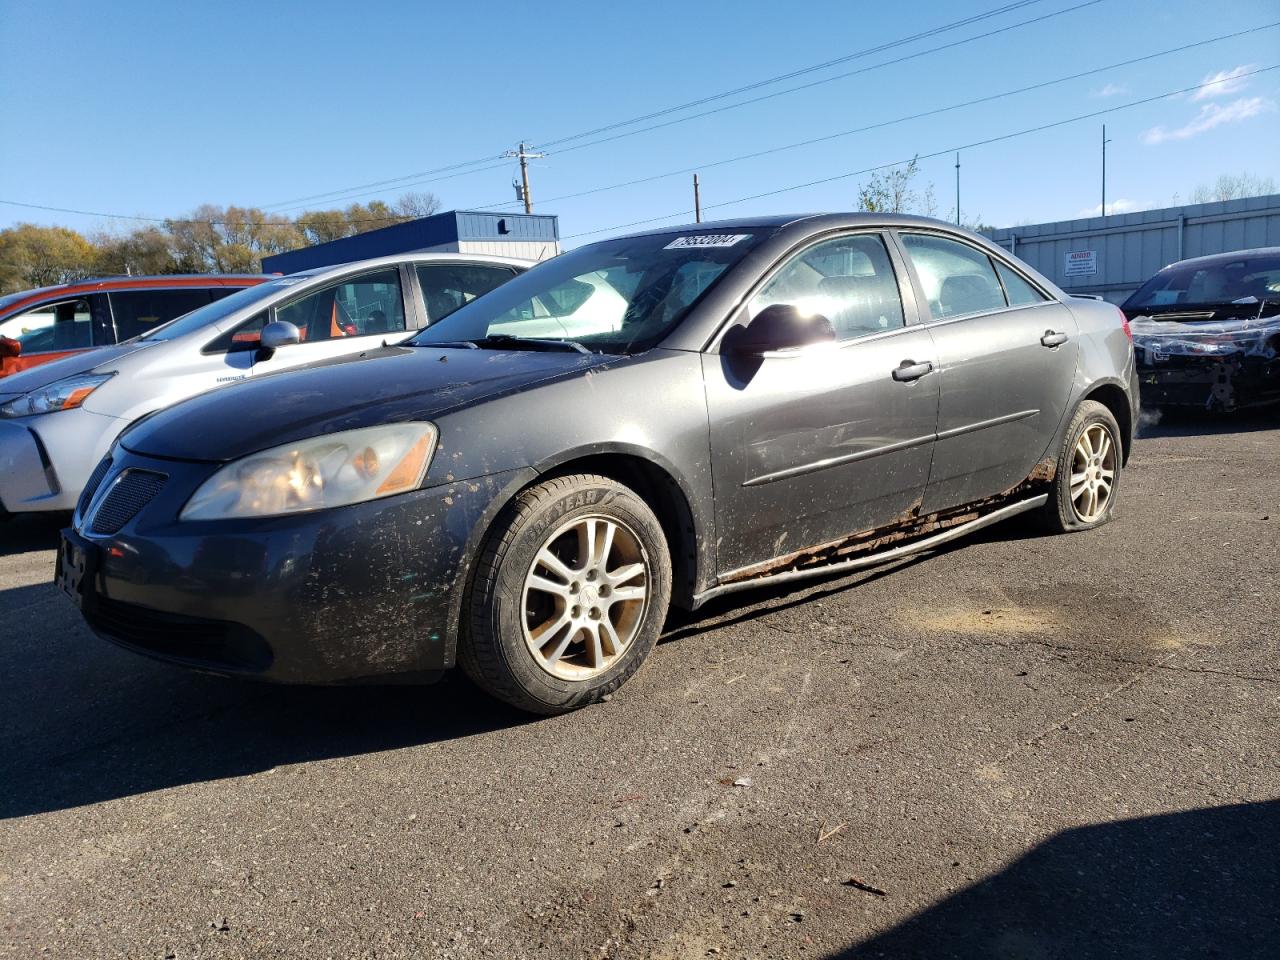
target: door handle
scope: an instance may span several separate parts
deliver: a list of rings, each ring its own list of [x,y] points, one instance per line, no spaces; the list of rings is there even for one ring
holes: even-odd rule
[[[908,382],[916,380],[932,372],[933,364],[929,361],[918,363],[907,359],[892,371],[892,376],[895,381]]]
[[[1044,334],[1040,339],[1041,344],[1046,347],[1053,348],[1061,345],[1065,343],[1069,340],[1069,334],[1057,332],[1050,330],[1046,330]]]

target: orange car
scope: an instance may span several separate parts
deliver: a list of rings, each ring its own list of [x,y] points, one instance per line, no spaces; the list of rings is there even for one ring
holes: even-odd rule
[[[24,291],[0,298],[0,378],[87,349],[118,343],[140,335],[154,327],[243,288],[259,284],[270,277],[262,275],[176,275],[168,276],[92,279]]]

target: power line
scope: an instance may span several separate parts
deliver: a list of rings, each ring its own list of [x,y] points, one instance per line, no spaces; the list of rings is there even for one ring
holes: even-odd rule
[[[716,94],[704,97],[558,139],[544,142],[540,145],[547,148],[688,109],[767,86],[901,46],[1042,2],[1044,0],[1021,0],[988,11],[945,24],[905,37],[887,42],[840,57]]]
[[[555,139],[541,144],[543,148],[559,145],[701,105],[797,77],[912,42],[996,17],[1045,0],[1020,0],[906,37],[891,41],[828,61],[806,67],[730,90],[621,121]],[[370,189],[395,184],[416,186],[495,168],[486,166],[480,170],[463,170],[463,168],[500,159],[502,154],[485,157],[393,178],[365,183],[265,205],[264,209],[278,208],[300,202],[325,198],[333,198],[330,202],[358,198],[378,191]],[[1089,6],[1105,0],[1090,0],[1085,3],[961,41],[967,43]],[[570,149],[579,149],[592,144],[584,144],[560,151],[565,153]],[[936,49],[943,50],[959,44],[950,44]],[[451,176],[435,177],[443,172]],[[801,89],[817,84],[809,84],[795,89]],[[595,142],[609,142],[613,137]],[[734,109],[735,104],[721,109]],[[658,129],[663,124],[648,129]],[[758,101],[752,100],[739,105]],[[829,80],[842,79],[834,77]],[[642,130],[633,133],[646,132]]]
[[[889,169],[920,159],[929,159],[1009,140],[1185,94],[1218,84],[1280,69],[1280,63],[1225,78],[1218,79],[1064,119],[964,144],[956,145],[892,162],[834,175],[713,204],[703,206],[704,210],[724,207]],[[687,215],[690,211],[682,210],[668,214],[573,234],[562,238],[568,240],[657,222]]]
[[[788,143],[754,152],[696,164],[678,169],[553,197],[543,202],[550,203],[573,199],[739,162],[846,137],[1005,98],[1087,77],[1269,29],[1280,27],[1280,20],[1267,24],[1186,44],[1165,50],[1009,90],[813,138]],[[501,201],[493,203],[468,205],[467,209],[484,209],[507,206],[511,201]]]
[[[1030,91],[1165,56],[1202,46],[1280,26],[1279,21],[1247,29],[1066,76],[898,118],[737,156],[700,164],[686,168],[551,198],[547,203],[565,200],[648,182],[697,170],[738,162],[929,116]],[[217,219],[196,219],[117,214],[0,199],[0,204],[38,210],[104,218],[156,223],[218,225],[268,226],[284,225],[291,222],[288,218],[278,221],[248,221]],[[1054,126],[1155,101],[1216,84],[1240,79],[1232,77],[1207,82],[1203,84],[1106,109],[1049,125]],[[681,215],[682,212],[574,235],[578,237]],[[349,223],[384,223],[403,220],[400,216],[353,218]],[[857,175],[898,165],[888,164],[839,176],[833,179]],[[743,201],[736,200],[705,206],[709,209]],[[1238,75],[1244,78],[1273,68]],[[941,152],[967,149],[964,145]],[[492,207],[507,205],[503,202],[484,206]],[[795,189],[814,184],[802,184],[788,189]],[[1048,128],[1038,127],[1026,133]]]

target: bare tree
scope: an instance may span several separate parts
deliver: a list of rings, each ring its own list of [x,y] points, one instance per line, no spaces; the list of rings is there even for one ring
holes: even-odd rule
[[[398,214],[408,219],[427,217],[439,211],[442,203],[437,196],[428,192],[406,192],[391,207]]]
[[[914,183],[918,174],[918,160],[914,158],[909,163],[881,172],[875,172],[858,191],[858,208],[868,212],[891,213],[916,213],[928,216],[936,216],[937,207],[933,183],[919,189]]]
[[[1190,194],[1189,203],[1201,203],[1230,200],[1276,193],[1276,180],[1271,177],[1260,177],[1246,171],[1239,174],[1221,174],[1212,185],[1199,185]]]

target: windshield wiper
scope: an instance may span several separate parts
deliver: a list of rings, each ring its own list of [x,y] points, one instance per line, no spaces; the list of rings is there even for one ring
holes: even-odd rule
[[[587,347],[576,341],[564,339],[551,339],[520,337],[504,334],[493,334],[472,340],[464,340],[420,343],[426,347],[463,347],[469,349],[481,349],[486,348],[552,350],[561,349],[584,354],[593,353]]]

